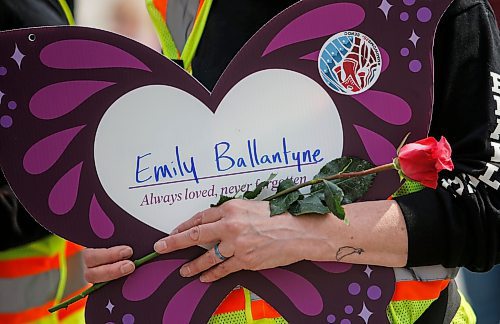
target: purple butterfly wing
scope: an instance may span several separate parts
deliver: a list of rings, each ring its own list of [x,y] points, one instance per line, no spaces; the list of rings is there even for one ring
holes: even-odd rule
[[[142,86],[154,84],[172,85],[193,95],[214,111],[230,89],[242,79],[256,72],[268,69],[288,69],[305,75],[325,89],[336,104],[341,116],[344,135],[344,155],[356,155],[380,165],[393,157],[396,146],[410,128],[415,139],[426,135],[432,108],[432,41],[437,22],[450,1],[424,3],[401,1],[397,4],[356,1],[301,1],[276,17],[253,37],[231,63],[211,94],[174,64],[159,55],[143,49],[141,45],[108,33],[77,28],[32,29],[5,33],[0,36],[4,46],[0,53],[0,92],[5,93],[0,108],[0,161],[10,183],[19,197],[37,197],[23,202],[31,213],[45,226],[59,234],[87,246],[107,246],[126,243],[132,245],[138,256],[148,252],[153,242],[164,234],[136,220],[112,201],[100,184],[94,164],[92,137],[105,110],[123,94]],[[387,322],[385,311],[394,291],[394,274],[392,269],[334,263],[301,262],[287,267],[257,272],[239,272],[210,285],[179,277],[178,268],[182,263],[202,253],[202,249],[195,248],[162,257],[127,278],[114,282],[91,296],[87,305],[87,319],[92,322],[163,322],[194,323],[205,322],[231,289],[238,285],[245,286],[272,304],[286,319],[299,322],[327,322],[378,323]],[[356,30],[370,36],[379,46],[382,63],[379,81],[369,91],[352,96],[338,95],[324,83],[318,70],[319,52],[329,36],[345,30]],[[386,175],[378,178],[368,198],[385,198],[397,188],[398,178]],[[26,90],[19,99],[8,96],[20,87]],[[30,77],[29,69],[41,71],[35,80]]]
[[[164,234],[147,226],[131,217],[111,200],[103,189],[96,173],[93,144],[98,123],[110,105],[125,93],[142,86],[152,84],[169,84],[171,79],[182,80],[177,86],[181,88],[185,86],[203,88],[173,63],[151,50],[147,50],[140,44],[119,36],[101,31],[76,27],[49,27],[2,32],[0,36],[3,45],[0,54],[0,64],[4,72],[0,79],[0,87],[2,94],[0,113],[2,121],[0,129],[0,161],[6,177],[20,200],[29,212],[44,226],[55,233],[85,246],[109,246],[126,243],[134,246],[140,254],[150,249],[152,242]],[[131,227],[138,235],[130,235]]]
[[[309,77],[323,87],[336,105],[341,117],[344,136],[343,156],[359,156],[378,165],[390,162],[395,155],[396,149],[407,133],[411,131],[410,142],[427,136],[432,110],[433,69],[432,52],[435,31],[440,18],[451,1],[355,1],[321,1],[301,1],[286,10],[268,23],[245,46],[231,63],[215,88],[213,95],[213,100],[220,100],[236,80],[265,69],[282,69],[296,71]],[[381,72],[377,82],[365,92],[349,96],[337,93],[327,86],[318,69],[321,48],[331,36],[345,31],[361,32],[373,40],[378,48],[381,62]],[[397,175],[387,173],[378,176],[373,187],[363,199],[384,199],[392,194],[400,183]],[[347,72],[333,60],[326,68]],[[352,53],[340,51],[341,59]]]

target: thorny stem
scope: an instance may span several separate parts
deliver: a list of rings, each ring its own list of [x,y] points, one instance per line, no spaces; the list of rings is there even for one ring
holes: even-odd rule
[[[49,312],[52,313],[57,311],[61,309],[66,309],[70,305],[84,298],[95,291],[101,288],[112,281],[103,282],[94,284],[90,287],[81,293],[49,309]],[[158,252],[153,252],[137,260],[133,261],[136,268],[137,268],[159,256]]]
[[[279,192],[262,200],[269,201],[285,195],[294,191],[298,190],[302,188],[323,182],[323,180],[329,181],[331,180],[352,178],[355,177],[359,177],[377,173],[384,171],[393,169],[395,168],[393,163],[389,163],[384,165],[379,166],[369,169],[361,171],[344,173],[339,173],[328,177],[315,179],[302,183]]]

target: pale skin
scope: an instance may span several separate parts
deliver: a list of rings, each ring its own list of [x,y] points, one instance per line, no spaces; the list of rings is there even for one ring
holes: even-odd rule
[[[193,246],[220,243],[219,248],[220,253],[229,259],[222,261],[216,256],[213,247],[196,259],[185,264],[180,270],[181,275],[187,277],[201,274],[200,280],[204,282],[212,282],[240,270],[261,270],[291,264],[301,260],[320,261],[338,261],[352,263],[399,267],[405,266],[408,254],[408,240],[406,226],[401,210],[395,201],[387,200],[355,203],[344,206],[349,222],[349,226],[331,214],[323,215],[305,215],[297,217],[287,214],[270,217],[269,203],[260,201],[247,201],[238,199],[226,203],[220,207],[204,210],[178,226],[171,235],[156,242],[153,248],[159,253],[163,254]],[[129,259],[132,255],[132,248],[125,246],[116,246],[108,249],[85,249],[84,254],[86,280],[93,283],[112,280],[134,272],[134,265]]]

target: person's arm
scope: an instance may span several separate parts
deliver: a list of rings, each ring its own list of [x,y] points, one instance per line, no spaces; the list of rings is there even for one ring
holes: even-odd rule
[[[182,267],[181,274],[185,276],[193,276],[210,268],[200,279],[204,281],[214,281],[230,273],[244,269],[257,270],[286,265],[302,260],[321,261],[334,261],[400,267],[406,265],[407,253],[407,235],[404,219],[398,205],[393,201],[378,201],[355,203],[344,206],[350,224],[347,225],[332,214],[322,215],[310,215],[297,217],[287,214],[270,217],[269,204],[266,202],[234,200],[216,208],[211,208],[201,212],[177,227],[177,232],[155,243],[155,250],[160,253],[167,253],[195,245],[220,243],[220,253],[229,258],[224,262],[216,257],[213,247],[203,255]],[[133,263],[125,258],[132,256],[132,249],[122,246],[106,249],[86,249],[84,254],[85,268],[85,278],[90,282],[100,282],[118,278],[134,271]]]
[[[500,261],[500,75],[500,39],[495,18],[486,1],[455,1],[439,25],[435,43],[435,102],[430,134],[437,137],[444,135],[452,145],[455,171],[443,173],[437,190],[426,189],[418,193],[396,198],[404,214],[408,230],[409,247],[408,266],[442,264],[447,267],[465,266],[474,271],[486,271]]]
[[[192,276],[205,271],[201,278],[202,281],[213,281],[238,270],[261,270],[290,264],[301,260],[322,261],[334,261],[400,267],[406,265],[407,251],[407,237],[405,223],[397,204],[393,201],[374,201],[350,204],[345,206],[346,216],[351,224],[347,225],[332,214],[320,215],[306,215],[297,217],[287,214],[270,217],[269,204],[264,202],[233,200],[219,207],[205,210],[179,226],[170,236],[155,243],[155,250],[160,253],[166,253],[192,246],[219,243],[219,252],[228,259],[224,261],[218,258],[213,248],[198,258],[181,267],[181,276]]]

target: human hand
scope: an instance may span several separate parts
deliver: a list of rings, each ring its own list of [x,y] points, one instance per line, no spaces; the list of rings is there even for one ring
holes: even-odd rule
[[[84,267],[84,277],[87,282],[94,283],[103,282],[116,279],[129,274],[135,270],[135,266],[133,262],[127,259],[131,257],[133,253],[132,247],[121,245],[123,246],[116,246],[109,248],[100,248],[98,249],[88,248],[83,251]]]
[[[302,252],[306,249],[313,249],[320,235],[314,236],[306,231],[323,217],[294,217],[288,214],[270,217],[269,203],[261,201],[252,201],[236,199],[228,202],[219,207],[207,209],[197,214],[177,227],[170,236],[159,240],[155,245],[155,251],[162,254],[193,246],[213,244],[220,242],[218,249],[222,257],[218,256],[213,248],[194,260],[185,264],[179,271],[182,276],[189,277],[202,273],[200,280],[204,282],[212,282],[239,270],[259,270],[287,265],[302,260]]]

